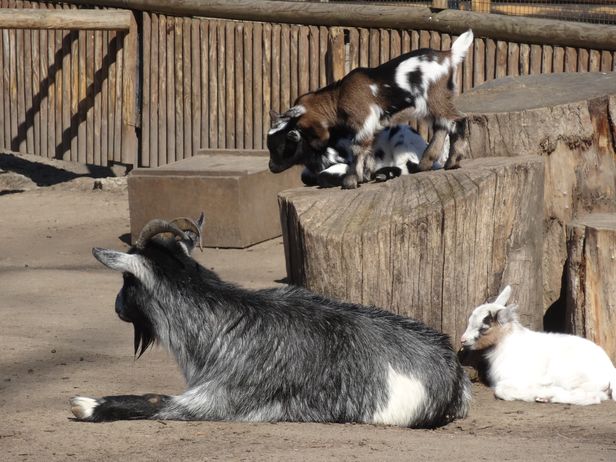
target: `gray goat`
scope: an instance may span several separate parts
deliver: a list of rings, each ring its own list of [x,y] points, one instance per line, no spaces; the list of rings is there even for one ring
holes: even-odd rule
[[[124,284],[116,299],[115,310],[121,320],[133,323],[135,332],[135,353],[141,355],[156,339],[173,354],[183,372],[188,388],[183,394],[172,396],[154,394],[110,396],[97,399],[78,397],[70,399],[72,413],[80,420],[95,421],[138,419],[337,422],[355,422],[416,427],[436,427],[467,415],[470,397],[470,383],[462,369],[447,337],[416,321],[374,308],[335,301],[296,287],[288,287],[249,291],[223,281],[213,272],[197,263],[189,254],[201,239],[202,217],[196,222],[184,218],[172,221],[154,220],[144,227],[137,242],[127,253],[95,247],[93,254],[105,266],[123,273]]]

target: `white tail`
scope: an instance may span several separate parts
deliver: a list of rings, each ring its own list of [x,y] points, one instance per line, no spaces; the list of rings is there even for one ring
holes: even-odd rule
[[[463,61],[469,48],[473,42],[474,38],[473,32],[470,28],[469,30],[458,37],[451,46],[452,64],[453,66],[457,66],[461,62]]]

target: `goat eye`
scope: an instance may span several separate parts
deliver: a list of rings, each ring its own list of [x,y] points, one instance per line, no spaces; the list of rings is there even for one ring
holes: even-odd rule
[[[483,334],[483,333],[487,332],[490,328],[490,327],[491,326],[483,324],[479,329],[479,333]]]

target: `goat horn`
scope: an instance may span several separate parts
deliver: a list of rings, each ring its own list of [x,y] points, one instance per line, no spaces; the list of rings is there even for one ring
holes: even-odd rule
[[[143,248],[148,240],[159,234],[168,232],[187,240],[188,236],[176,225],[160,219],[153,219],[144,226],[139,236],[135,246],[139,248]]]
[[[185,232],[190,231],[194,232],[198,239],[198,246],[201,251],[203,251],[201,237],[201,231],[196,223],[193,219],[185,217],[179,217],[172,220],[169,224],[175,225],[181,230]]]

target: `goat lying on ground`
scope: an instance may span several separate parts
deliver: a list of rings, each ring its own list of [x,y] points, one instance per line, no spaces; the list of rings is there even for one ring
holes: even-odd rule
[[[453,105],[456,67],[464,58],[474,38],[470,29],[454,41],[451,50],[445,51],[422,49],[407,53],[374,68],[356,68],[342,79],[316,91],[301,95],[292,107],[283,114],[272,114],[272,128],[268,131],[267,143],[270,154],[270,171],[277,173],[296,163],[298,158],[322,154],[329,144],[332,130],[342,127],[352,134],[353,169],[343,179],[343,188],[356,188],[358,184],[369,179],[374,170],[371,148],[376,133],[389,124],[402,111],[416,118],[429,118],[433,125],[433,137],[419,165],[421,171],[429,170],[442,151],[446,136],[450,135],[450,150],[446,168],[457,167],[466,146],[464,138],[464,116]]]
[[[505,306],[512,291],[508,285],[494,302],[478,306],[470,316],[468,326],[461,339],[463,348],[486,351],[487,375],[497,397],[504,400],[516,400],[575,404],[582,405],[595,404],[607,399],[616,398],[616,371],[609,357],[603,349],[589,340],[571,335],[530,331],[519,323],[515,305]]]
[[[79,397],[71,398],[71,410],[78,419],[88,421],[134,419],[353,422],[420,427],[434,427],[467,415],[470,397],[470,384],[446,336],[431,329],[419,322],[374,308],[338,302],[295,287],[250,291],[222,281],[215,273],[200,265],[189,254],[200,238],[201,220],[192,224],[185,220],[181,229],[173,223],[155,220],[145,226],[136,244],[128,253],[98,248],[93,249],[94,256],[107,267],[124,273],[124,285],[116,300],[116,312],[122,320],[133,323],[135,331],[135,352],[141,354],[156,339],[175,356],[189,388],[181,395],[108,396],[98,399]],[[164,237],[160,233],[171,233],[174,237]]]
[[[386,128],[377,134],[372,147],[374,154],[374,173],[372,179],[383,181],[396,177],[418,171],[418,165],[427,146],[425,141],[410,125],[397,125]],[[301,176],[303,183],[310,186],[318,185],[322,187],[340,186],[352,163],[352,153],[350,149],[352,142],[352,137],[346,135],[333,140],[333,146],[328,146],[324,153],[320,155],[313,155],[313,158],[302,159],[301,164],[306,165]],[[440,156],[433,164],[432,169],[440,169],[444,167],[449,151],[449,143],[447,139]]]

